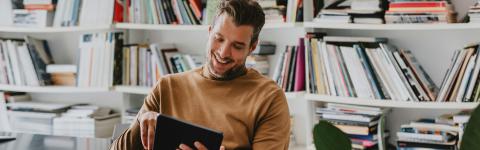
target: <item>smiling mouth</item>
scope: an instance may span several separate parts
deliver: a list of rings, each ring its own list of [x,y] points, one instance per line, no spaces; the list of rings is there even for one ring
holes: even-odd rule
[[[218,57],[218,55],[214,53],[213,55],[215,60],[219,63],[224,65],[229,63],[232,62],[231,59],[221,59],[219,55]]]

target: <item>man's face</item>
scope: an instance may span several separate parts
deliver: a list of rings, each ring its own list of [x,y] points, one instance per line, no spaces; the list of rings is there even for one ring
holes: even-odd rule
[[[246,57],[254,50],[256,46],[256,42],[252,45],[250,44],[253,33],[253,27],[249,25],[242,25],[238,26],[234,24],[233,19],[229,15],[223,14],[217,18],[216,22],[214,26],[209,28],[209,38],[207,46],[207,60],[209,73],[216,78],[221,79],[227,79],[232,78],[236,74],[244,69]]]

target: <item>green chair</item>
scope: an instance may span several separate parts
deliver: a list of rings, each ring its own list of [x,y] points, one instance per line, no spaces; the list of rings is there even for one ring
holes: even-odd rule
[[[472,113],[465,129],[465,131],[462,137],[462,142],[460,148],[460,150],[476,150],[480,149],[480,107],[476,106],[478,107]]]
[[[347,135],[339,129],[333,125],[326,121],[321,120],[317,125],[315,125],[313,133],[314,143],[316,150],[352,150],[351,141]]]

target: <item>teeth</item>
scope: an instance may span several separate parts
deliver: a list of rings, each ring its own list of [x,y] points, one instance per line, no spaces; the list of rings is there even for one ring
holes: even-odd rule
[[[214,55],[216,60],[221,63],[224,64],[228,63],[228,60],[223,60],[218,57],[220,56]]]

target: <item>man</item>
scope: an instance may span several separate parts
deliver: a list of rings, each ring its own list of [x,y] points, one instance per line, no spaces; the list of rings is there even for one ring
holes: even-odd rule
[[[165,76],[159,80],[153,90],[146,98],[141,110],[137,116],[138,122],[134,122],[128,130],[123,133],[112,145],[112,149],[151,149],[154,142],[154,132],[156,125],[156,118],[159,113],[168,115],[223,132],[224,136],[222,149],[284,150],[288,149],[290,125],[289,114],[285,96],[281,89],[271,80],[252,69],[246,69],[245,64],[246,58],[257,46],[259,33],[265,22],[265,16],[259,4],[252,0],[227,0],[220,2],[213,25],[209,27],[209,38],[207,46],[207,63],[201,68],[187,72]],[[192,148],[182,143],[177,149],[188,150]],[[193,143],[197,149],[205,149],[200,142]]]

